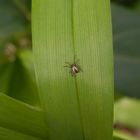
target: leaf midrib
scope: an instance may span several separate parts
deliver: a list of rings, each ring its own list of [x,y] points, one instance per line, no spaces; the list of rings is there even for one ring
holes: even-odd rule
[[[80,120],[82,129],[83,140],[85,140],[85,136],[83,122],[81,111],[80,102],[78,89],[78,85],[77,81],[76,76],[74,77],[75,87],[76,95],[78,107]],[[72,35],[72,42],[74,55],[74,59],[76,57],[75,46],[75,37],[74,30],[75,32],[74,27],[74,2],[75,1],[71,0],[71,21]]]

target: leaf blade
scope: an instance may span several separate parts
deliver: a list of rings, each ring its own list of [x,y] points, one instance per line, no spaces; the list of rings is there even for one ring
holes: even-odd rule
[[[0,139],[3,140],[10,140],[8,139],[13,140],[20,140],[18,139],[23,140],[41,140],[41,139],[34,137],[30,136],[17,132],[16,132],[12,130],[7,129],[2,127],[0,127]]]
[[[102,1],[96,2],[91,0],[85,1],[86,0],[78,1],[70,1],[60,0],[59,2],[56,0],[43,0],[39,1],[35,0],[33,3],[33,50],[35,61],[36,72],[36,76],[38,81],[39,88],[41,101],[45,111],[45,115],[46,121],[48,128],[50,139],[59,139],[63,140],[67,139],[71,140],[82,139],[91,139],[96,138],[96,140],[104,139],[104,133],[107,140],[111,140],[112,136],[113,92],[113,74],[112,55],[111,32],[109,5],[109,1]],[[73,59],[75,54],[79,58],[84,72],[78,73],[76,79],[69,74],[67,69],[64,68],[65,62],[70,62],[70,64],[74,63]],[[97,61],[95,66],[99,71],[103,68],[102,61],[107,63],[106,67],[104,72],[98,73],[95,71],[86,69],[91,65],[90,60],[94,61],[93,62]],[[84,31],[88,38],[95,36],[95,41],[94,39],[90,39],[84,42],[84,46],[82,40],[85,36],[82,32],[84,26],[78,25],[83,22],[85,25]],[[105,23],[102,28],[100,32],[93,32],[95,28],[100,27],[97,22],[101,23],[105,19]],[[102,11],[99,12],[102,8],[108,11],[105,17],[102,16]],[[86,4],[88,10],[83,12],[81,9],[84,9],[84,4]],[[93,56],[88,56],[92,47]],[[91,31],[87,30],[91,25],[94,26]],[[83,79],[87,84],[88,88],[82,83]],[[100,124],[105,119],[109,123]],[[105,52],[104,57],[99,58],[98,52],[101,56]],[[83,20],[77,19],[78,13]],[[81,15],[85,13],[89,16],[86,17]],[[96,86],[96,81],[98,78],[100,79]],[[97,47],[98,44],[101,48],[99,51]],[[86,98],[86,94],[87,89],[88,89],[87,100]],[[82,44],[80,40],[77,35],[80,35]],[[80,45],[85,47],[84,49],[80,48]],[[92,82],[89,82],[89,76],[93,78],[90,78]],[[98,113],[94,112],[94,109],[99,111]],[[78,87],[79,93],[77,96],[77,88]],[[100,115],[101,111],[103,111],[103,116]],[[81,32],[77,31],[79,26]],[[102,91],[98,89],[101,85]],[[102,136],[99,131],[104,132]],[[109,43],[105,43],[107,38]],[[105,86],[106,81],[109,86]],[[97,45],[94,49],[93,44]],[[103,110],[107,107],[108,111]],[[95,5],[94,9],[91,5]],[[85,48],[87,42],[87,50]],[[95,93],[91,93],[93,89]],[[87,120],[88,116],[91,119]],[[96,77],[95,80],[92,75]],[[87,56],[88,59],[84,60]],[[95,18],[89,18],[93,16]],[[104,43],[106,49],[104,49]],[[95,54],[93,51],[95,48]],[[80,105],[78,102],[80,99]],[[94,134],[92,130],[95,130]],[[108,81],[107,76],[109,76]],[[82,89],[82,84],[84,86]],[[103,105],[106,103],[106,106]],[[96,122],[96,125],[93,123]],[[103,34],[101,33],[103,30]],[[76,38],[76,42],[74,41]],[[92,67],[94,66],[92,63]],[[88,110],[87,112],[84,110]],[[90,121],[92,122],[90,125]]]
[[[30,135],[36,136],[37,137],[46,138],[46,134],[45,129],[46,126],[44,124],[42,112],[38,109],[34,107],[27,104],[21,102],[5,95],[1,93],[0,94],[0,126],[10,129],[12,129],[15,131],[16,131]]]

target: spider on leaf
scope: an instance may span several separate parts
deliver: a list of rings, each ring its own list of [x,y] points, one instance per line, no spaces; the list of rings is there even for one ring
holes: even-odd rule
[[[68,64],[63,67],[67,67],[70,68],[70,72],[72,76],[76,76],[76,74],[79,74],[77,73],[82,72],[82,70],[78,63],[79,61],[79,59],[76,59],[75,55],[74,58],[74,63],[66,62],[64,63]]]

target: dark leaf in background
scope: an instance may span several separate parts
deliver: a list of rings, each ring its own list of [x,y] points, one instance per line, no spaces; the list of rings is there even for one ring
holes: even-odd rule
[[[134,96],[136,97],[140,97],[140,73],[139,75],[140,69],[140,22],[140,15],[137,14],[130,11],[114,5],[112,6],[113,20],[114,46],[115,66],[115,81],[116,89],[122,93],[123,93],[126,95]]]
[[[130,6],[130,7],[134,5],[137,1],[140,1],[138,0],[110,0],[118,4],[126,6]]]
[[[14,0],[0,0],[0,20],[1,18],[0,23],[0,41],[5,40],[5,38],[6,38],[19,33],[24,31],[24,32],[26,31],[28,27],[28,23],[26,19],[23,15],[20,10],[17,6],[13,1]]]

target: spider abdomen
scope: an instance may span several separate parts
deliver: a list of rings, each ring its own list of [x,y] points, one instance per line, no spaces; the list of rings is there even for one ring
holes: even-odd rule
[[[79,73],[79,69],[74,63],[72,66],[71,64],[71,69],[73,74]]]
[[[70,72],[72,76],[76,76],[77,74],[78,73],[82,71],[80,67],[77,63],[78,63],[79,59],[76,61],[75,58],[74,56],[74,63],[72,63],[66,62],[67,65],[64,66],[70,68]]]

